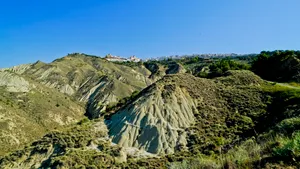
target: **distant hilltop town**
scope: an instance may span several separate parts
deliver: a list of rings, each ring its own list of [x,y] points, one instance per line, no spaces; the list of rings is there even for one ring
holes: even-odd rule
[[[105,59],[109,61],[116,62],[139,62],[142,60],[136,57],[137,56],[132,56],[128,58],[123,58],[118,56],[114,56],[110,54],[109,54],[105,56]]]
[[[252,57],[258,55],[254,53],[250,54],[245,54],[227,53],[212,54],[208,53],[210,54],[201,54],[183,55],[175,55],[158,57],[154,58],[144,59],[143,60],[135,56],[134,55],[128,58],[124,58],[119,56],[114,56],[110,54],[107,55],[103,58],[106,59],[107,61],[116,62],[139,62],[146,61],[144,62],[151,61],[156,61],[172,59],[177,60],[175,59],[194,58],[201,58],[205,59],[218,58],[224,58],[228,57],[232,58],[237,57]],[[95,57],[99,57],[99,56],[84,54],[86,53],[70,53],[66,56],[73,56],[82,55]],[[102,58],[104,57],[100,57]]]
[[[235,57],[252,56],[258,55],[256,54],[244,54],[228,53],[208,53],[206,54],[200,54],[184,55],[180,55],[164,56],[155,58],[147,59],[149,60],[159,60],[174,59],[191,58],[197,57],[207,59],[214,58],[218,58]]]

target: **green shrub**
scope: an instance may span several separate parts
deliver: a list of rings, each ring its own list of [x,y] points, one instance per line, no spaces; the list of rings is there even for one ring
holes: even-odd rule
[[[278,51],[268,52],[264,51],[259,55],[256,57],[252,63],[252,67],[251,69],[257,74],[263,78],[268,80],[275,81],[285,82],[292,81],[299,81],[298,74],[300,67],[299,65],[300,51],[289,51],[291,50],[282,51],[276,50]]]
[[[169,165],[169,169],[216,169],[221,168],[221,166],[219,162],[215,159],[211,157],[203,156],[202,157],[190,159],[183,160],[182,162],[174,162]]]
[[[278,142],[279,144],[277,147],[273,148],[273,152],[274,156],[280,157],[283,160],[292,161],[290,162],[300,160],[300,132],[298,131],[296,132],[295,132],[291,138],[280,138]]]
[[[239,146],[236,147],[232,149],[226,154],[224,156],[221,160],[222,165],[226,168],[253,168],[255,163],[255,162],[260,161],[261,157],[261,154],[263,150],[261,146],[254,140],[253,139],[249,139],[244,142]]]
[[[79,125],[81,125],[90,121],[86,116],[85,118],[84,118],[77,123]]]
[[[295,118],[286,119],[280,122],[276,127],[276,129],[282,132],[291,133],[295,131],[300,129],[300,119],[299,117],[295,117]]]
[[[209,73],[205,72],[200,72],[196,74],[197,77],[206,78],[210,77],[209,76]]]
[[[226,72],[229,70],[249,70],[250,68],[250,66],[246,64],[236,62],[232,60],[228,59],[223,59],[214,63],[209,66],[210,72],[209,76],[212,77],[216,77],[221,76]]]

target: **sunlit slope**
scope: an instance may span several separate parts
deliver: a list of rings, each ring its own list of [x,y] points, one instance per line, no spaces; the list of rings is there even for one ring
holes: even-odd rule
[[[197,78],[188,74],[179,74],[166,76],[161,80],[141,92],[132,102],[113,114],[107,122],[109,126],[109,130],[114,142],[126,147],[137,147],[152,153],[161,154],[167,154],[186,149],[196,150],[205,149],[208,143],[212,141],[220,134],[230,142],[239,137],[233,133],[237,132],[242,132],[249,129],[245,126],[238,128],[227,124],[229,118],[236,120],[249,119],[244,122],[251,128],[256,117],[261,115],[266,112],[266,105],[264,102],[265,97],[262,93],[260,85],[265,82],[249,71],[234,72],[229,72],[228,76],[212,80],[210,79]],[[212,133],[216,136],[208,136]],[[205,130],[212,130],[209,133]],[[233,130],[227,133],[226,130]]]
[[[45,134],[45,132],[60,126],[71,124],[77,121],[83,117],[85,111],[82,105],[79,104],[67,96],[55,90],[51,89],[13,72],[1,70],[0,73],[0,92],[1,90],[0,99],[0,128],[1,126],[0,134],[0,155],[10,150],[15,149]]]
[[[22,74],[31,78],[51,88],[57,89],[59,91],[75,98],[79,101],[88,104],[89,116],[94,117],[99,116],[100,112],[105,110],[107,105],[116,103],[122,98],[130,96],[132,92],[141,90],[151,84],[154,80],[149,79],[151,72],[142,65],[138,67],[131,67],[113,63],[99,57],[92,56],[81,54],[71,54],[48,64],[37,62],[34,64],[24,72]]]

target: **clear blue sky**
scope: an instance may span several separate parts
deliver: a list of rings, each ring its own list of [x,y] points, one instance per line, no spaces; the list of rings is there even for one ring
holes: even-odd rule
[[[133,55],[143,58],[178,54],[209,53],[225,53],[229,52],[244,53],[256,53],[262,50],[287,49],[299,49],[300,45],[300,9],[300,0],[25,0],[9,0],[0,2],[0,67],[7,67],[18,64],[34,62],[38,60],[48,62],[72,52],[81,52],[103,56],[108,53],[127,57]]]

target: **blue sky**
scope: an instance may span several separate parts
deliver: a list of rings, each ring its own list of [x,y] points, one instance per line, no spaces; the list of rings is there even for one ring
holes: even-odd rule
[[[133,55],[143,58],[162,56],[201,53],[226,53],[230,52],[241,53],[257,53],[263,50],[288,49],[299,49],[300,31],[300,8],[300,0],[83,0],[21,0],[12,0],[10,1],[2,1],[0,5],[0,67],[7,67],[23,63],[30,63],[39,60],[48,62],[72,52],[81,52],[103,56],[109,53],[126,57]]]

